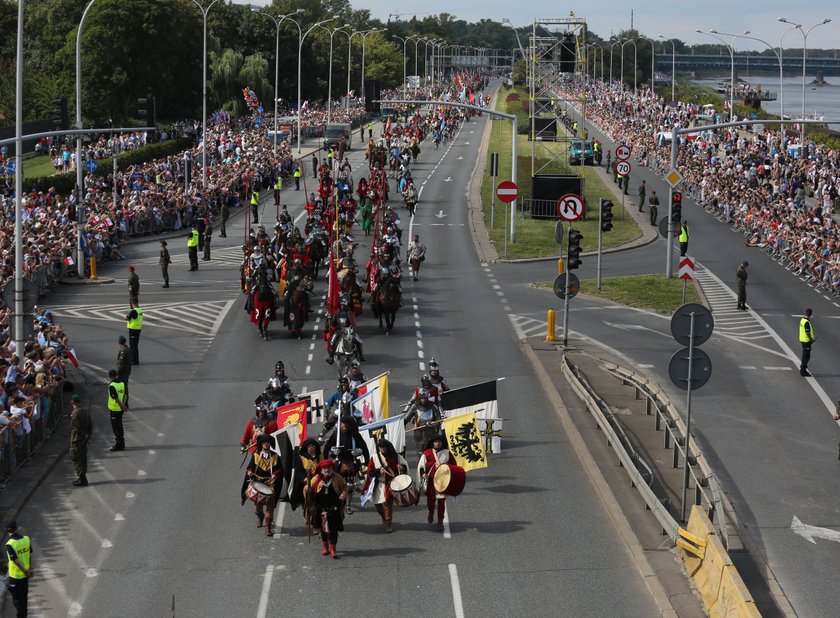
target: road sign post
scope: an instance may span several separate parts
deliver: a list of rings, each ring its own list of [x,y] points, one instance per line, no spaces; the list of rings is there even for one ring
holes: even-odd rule
[[[563,220],[571,222],[583,219],[584,213],[584,201],[582,197],[576,194],[569,193],[562,196],[558,201],[556,205],[556,214]]]
[[[622,144],[615,149],[616,157],[617,161],[626,161],[630,157],[631,151],[630,147]]]
[[[694,276],[694,262],[689,257],[685,256],[680,260],[679,269],[679,278],[683,280],[684,283],[682,293],[682,304],[685,304],[686,298],[686,289],[688,280],[693,280]]]
[[[494,152],[491,155],[490,164],[493,186],[495,186],[498,172],[498,162],[499,158],[498,153]],[[495,226],[494,222],[495,218],[495,201],[496,193],[494,192],[491,196],[491,230]]]

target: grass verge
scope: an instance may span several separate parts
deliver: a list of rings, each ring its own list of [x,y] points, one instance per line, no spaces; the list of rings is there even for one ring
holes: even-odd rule
[[[671,314],[682,305],[683,281],[675,278],[667,279],[662,274],[652,274],[622,277],[602,278],[602,289],[598,291],[596,279],[581,280],[580,294],[601,298],[631,307],[651,310],[665,314]],[[690,281],[685,287],[686,293],[685,302],[703,304],[703,300],[697,290],[694,282]],[[533,284],[536,288],[552,288],[553,281],[540,281]]]
[[[24,174],[24,178],[33,178],[53,175],[55,173],[55,169],[52,164],[52,161],[48,155],[38,155],[24,160],[23,166]]]
[[[597,211],[600,198],[608,198],[614,202],[614,229],[603,236],[603,247],[614,247],[630,242],[641,235],[641,230],[608,188],[609,180],[602,167],[586,166],[582,168],[575,166],[574,172],[581,173],[584,180],[584,198],[588,205],[587,219],[573,224],[583,234],[582,251],[596,250],[597,246],[598,230]],[[491,217],[492,204],[495,187],[489,174],[490,166],[489,161],[490,153],[497,152],[499,156],[499,172],[497,182],[511,177],[511,129],[509,121],[493,119],[492,123],[487,163],[481,189],[481,195],[485,225],[500,256],[504,256],[505,235],[509,227],[509,207],[495,199],[495,214]],[[507,245],[506,258],[529,258],[550,257],[558,254],[559,248],[554,239],[555,220],[533,218],[521,214],[517,220],[517,243]],[[542,142],[535,148],[536,169],[546,173],[567,173],[571,171],[565,161],[567,144]],[[526,135],[517,135],[517,182],[521,199],[529,199],[531,195],[531,143]],[[525,88],[501,89],[497,99],[496,110],[517,115],[519,122],[527,124],[528,116],[522,102],[527,102],[528,92]],[[626,207],[631,207],[631,196],[626,196],[625,201]]]

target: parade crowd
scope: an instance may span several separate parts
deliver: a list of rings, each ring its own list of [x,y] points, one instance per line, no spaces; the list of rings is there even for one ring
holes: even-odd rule
[[[680,145],[678,168],[684,179],[682,189],[725,221],[744,231],[750,245],[764,248],[784,264],[828,291],[840,294],[840,252],[838,248],[838,225],[832,217],[840,205],[840,153],[808,140],[802,145],[798,143],[799,133],[789,124],[786,133],[768,127],[749,131],[735,128],[703,131],[693,134]],[[586,120],[595,124],[616,143],[631,146],[634,158],[664,175],[670,168],[670,132],[673,127],[701,126],[709,110],[697,105],[677,102],[672,106],[648,89],[641,89],[636,96],[631,90],[595,81],[567,83],[561,95],[576,99],[586,95]]]

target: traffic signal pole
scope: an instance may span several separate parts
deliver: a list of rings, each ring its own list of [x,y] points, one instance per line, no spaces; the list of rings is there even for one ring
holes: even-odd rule
[[[570,296],[569,292],[570,282],[570,277],[571,269],[567,263],[566,269],[564,302],[563,325],[563,347],[566,348],[568,343],[569,306]],[[567,262],[571,262],[570,256],[567,255]],[[571,233],[571,224],[570,226],[570,235]]]
[[[603,224],[603,214],[604,198],[601,198],[599,205],[599,214],[598,237],[597,262],[597,274],[596,278],[597,282],[597,289],[602,290],[602,246]]]
[[[670,230],[673,222],[672,214],[673,204],[674,187],[670,187],[669,191],[668,220],[668,235],[666,238],[666,262],[665,275],[667,279],[673,277],[673,244]],[[678,125],[675,125],[672,129],[671,160],[670,170],[676,170],[677,166],[679,143]]]

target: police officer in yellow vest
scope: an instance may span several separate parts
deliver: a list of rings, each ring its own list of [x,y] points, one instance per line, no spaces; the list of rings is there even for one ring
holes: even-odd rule
[[[280,204],[281,191],[283,187],[282,177],[278,175],[275,181],[273,186],[274,194],[275,206],[279,206]]]
[[[125,399],[125,384],[119,380],[115,369],[110,369],[109,373],[108,396],[107,404],[112,428],[115,438],[115,445],[109,450],[114,451],[121,451],[125,449],[124,433],[123,426],[123,418],[124,412],[128,409],[128,405]]]
[[[252,223],[257,224],[259,223],[259,207],[260,195],[259,190],[255,188],[251,194],[250,203],[252,211]]]
[[[368,139],[372,141],[373,135],[374,123],[370,122],[368,126]]]
[[[24,617],[28,615],[28,598],[29,580],[33,574],[32,550],[30,538],[19,533],[16,521],[10,520],[6,527],[9,538],[6,543],[6,550],[8,561],[8,589],[12,598],[19,617]]]
[[[295,185],[295,190],[299,192],[300,186],[300,182],[302,175],[302,170],[299,162],[293,174]]]
[[[139,365],[139,342],[143,321],[143,312],[136,300],[132,302],[132,310],[125,316],[129,337],[129,345],[131,349],[132,357],[131,365]]]
[[[187,242],[190,267],[190,272],[198,270],[198,251],[200,235],[194,222],[191,231],[188,237],[188,242]]]
[[[813,312],[811,308],[807,308],[803,317],[801,318],[799,328],[799,338],[802,348],[802,352],[800,368],[800,375],[803,377],[811,377],[812,374],[808,371],[808,365],[810,358],[812,344],[815,340],[815,336],[813,327],[811,323],[811,319]]]
[[[689,237],[689,229],[687,224],[687,220],[683,220],[681,223],[679,238],[680,250],[680,256],[686,256],[687,252],[688,243]]]

